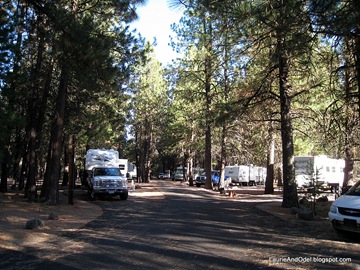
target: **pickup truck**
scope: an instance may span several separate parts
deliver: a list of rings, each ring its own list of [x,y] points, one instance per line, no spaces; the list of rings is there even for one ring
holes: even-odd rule
[[[119,195],[121,199],[126,200],[128,196],[127,177],[120,171],[119,165],[118,152],[113,150],[99,149],[88,149],[85,163],[86,179],[85,183],[89,194],[94,201],[97,197],[106,195],[115,196]]]
[[[212,171],[211,176],[212,181],[211,183],[213,188],[219,185],[220,176],[220,172],[218,171]],[[202,185],[205,185],[206,181],[206,175],[204,171],[202,174],[196,177],[195,182],[196,186],[199,187]]]

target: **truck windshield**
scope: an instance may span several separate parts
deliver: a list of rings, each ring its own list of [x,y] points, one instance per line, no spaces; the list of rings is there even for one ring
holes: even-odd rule
[[[122,176],[122,174],[119,169],[115,168],[95,168],[94,171],[94,176]]]

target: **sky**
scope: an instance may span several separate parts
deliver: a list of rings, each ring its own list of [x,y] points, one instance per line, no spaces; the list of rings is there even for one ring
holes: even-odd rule
[[[131,24],[131,28],[136,28],[138,33],[140,33],[144,38],[152,44],[155,36],[156,38],[157,45],[155,48],[155,52],[159,61],[165,65],[171,62],[172,59],[177,57],[177,55],[168,44],[169,44],[170,40],[169,35],[175,36],[174,32],[171,31],[170,26],[173,23],[178,23],[181,17],[182,12],[175,9],[169,7],[168,0],[147,0],[146,5],[137,7],[137,12],[139,16],[139,20]]]

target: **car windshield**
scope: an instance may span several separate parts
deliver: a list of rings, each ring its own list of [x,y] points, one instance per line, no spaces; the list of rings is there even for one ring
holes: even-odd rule
[[[94,176],[122,176],[122,174],[119,169],[115,168],[95,168],[94,172]]]
[[[360,196],[360,181],[358,181],[355,185],[348,190],[349,191],[344,194],[349,195]]]

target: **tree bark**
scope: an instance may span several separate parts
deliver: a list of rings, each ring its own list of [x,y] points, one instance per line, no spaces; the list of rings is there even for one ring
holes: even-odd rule
[[[283,157],[282,156],[283,166],[283,196],[282,207],[299,207],[298,200],[297,189],[295,181],[294,154],[292,121],[291,114],[291,103],[290,92],[291,88],[288,81],[289,73],[289,63],[286,39],[285,35],[278,26],[277,35],[277,52],[279,68],[279,79],[280,101],[281,125],[282,151]],[[282,13],[285,11],[281,8],[280,19],[287,17]],[[278,25],[285,27],[285,23],[282,22]]]
[[[63,62],[60,78],[59,89],[56,104],[56,109],[55,114],[56,116],[53,128],[53,132],[51,138],[50,145],[51,143],[51,150],[50,157],[48,157],[48,161],[50,166],[47,166],[47,170],[51,170],[48,173],[49,176],[48,189],[44,191],[45,199],[49,205],[59,205],[59,183],[60,169],[61,153],[63,138],[63,134],[65,111],[66,98],[67,94],[67,90],[69,79],[69,69],[67,65]]]
[[[226,150],[227,132],[227,126],[226,119],[222,126],[221,143],[221,148],[220,167],[220,171],[219,188],[223,189],[225,186],[225,175],[226,157]]]
[[[6,148],[5,147],[3,160],[1,163],[1,177],[0,188],[0,192],[7,192],[7,181],[9,173],[8,164],[9,154]]]
[[[270,125],[268,133],[269,133],[268,137],[268,141],[267,162],[267,172],[265,185],[265,189],[264,193],[267,194],[273,194],[274,192],[274,173],[275,153],[275,143],[274,134],[273,123],[271,122],[270,121]]]
[[[211,89],[212,67],[212,61],[211,57],[212,47],[212,30],[211,21],[207,19],[205,14],[204,22],[205,44],[207,49],[207,53],[204,60],[205,70],[204,68],[205,86],[206,108],[206,120],[205,143],[205,173],[206,177],[205,188],[208,189],[212,189],[211,181],[212,159],[212,153],[211,130],[211,122],[210,124],[211,116]]]

